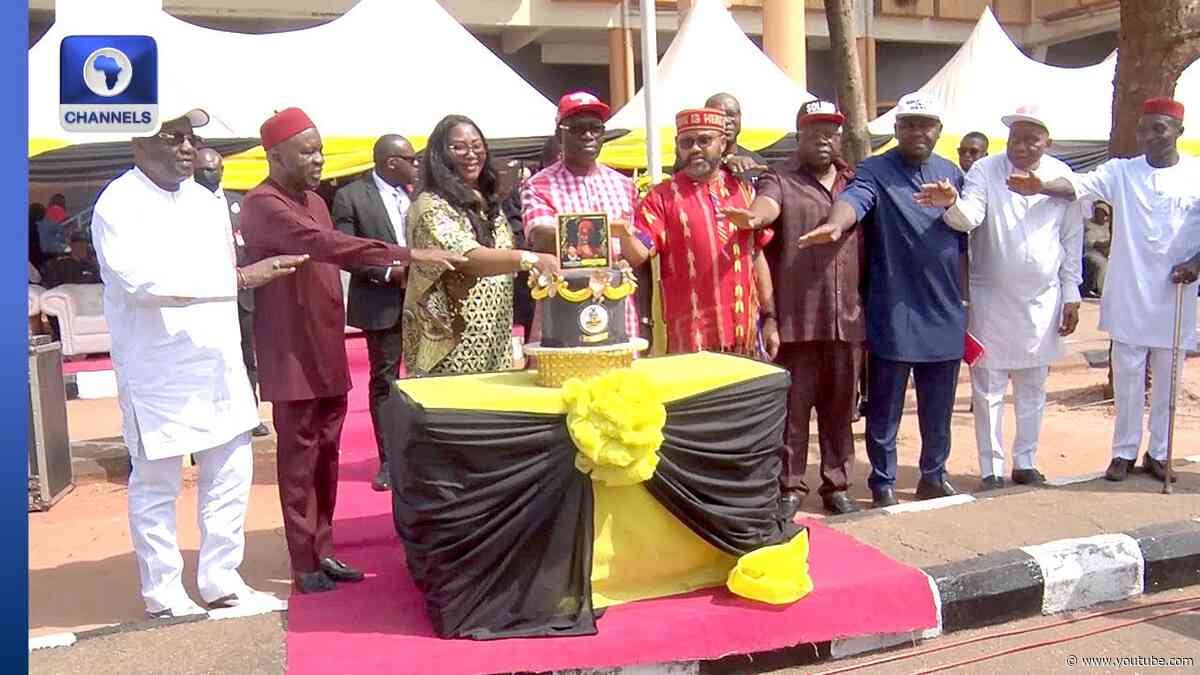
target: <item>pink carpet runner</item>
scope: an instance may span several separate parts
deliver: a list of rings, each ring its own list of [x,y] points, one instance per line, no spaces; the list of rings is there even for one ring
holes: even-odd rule
[[[934,627],[938,619],[926,576],[839,532],[810,520],[810,570],[816,590],[792,606],[774,607],[743,600],[720,588],[609,608],[598,623],[599,635],[586,637],[500,640],[488,642],[438,639],[433,633],[421,596],[408,575],[390,513],[390,495],[369,489],[377,462],[366,399],[367,359],[364,340],[352,339],[347,341],[354,384],[344,434],[335,534],[338,555],[368,573],[362,584],[341,584],[336,592],[305,596],[292,594],[288,618],[287,659],[289,672],[298,675],[338,672],[394,672],[447,675],[605,667],[721,657],[866,634],[891,633]]]

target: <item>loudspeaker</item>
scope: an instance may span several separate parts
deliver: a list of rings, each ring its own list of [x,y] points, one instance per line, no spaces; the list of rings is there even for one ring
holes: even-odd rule
[[[28,440],[29,456],[29,511],[46,511],[73,488],[73,473],[66,410],[66,395],[63,376],[61,342],[50,342],[50,335],[30,337],[29,360],[29,391],[30,411]]]

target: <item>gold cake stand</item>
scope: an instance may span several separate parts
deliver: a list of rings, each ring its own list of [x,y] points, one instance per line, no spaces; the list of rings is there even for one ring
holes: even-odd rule
[[[548,387],[560,387],[569,379],[575,377],[592,377],[608,371],[631,367],[634,354],[646,350],[649,345],[647,340],[640,338],[633,338],[627,342],[609,345],[560,348],[543,347],[539,341],[524,345],[524,353],[537,359],[536,381],[538,385]]]

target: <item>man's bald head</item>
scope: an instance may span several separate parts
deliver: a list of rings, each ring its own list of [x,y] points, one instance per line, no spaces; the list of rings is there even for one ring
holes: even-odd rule
[[[222,156],[212,148],[203,148],[197,151],[194,166],[194,180],[215,193],[219,189],[223,175],[223,163]]]
[[[376,173],[386,182],[390,185],[403,187],[408,190],[416,182],[418,162],[415,152],[409,140],[400,134],[387,134],[378,138],[373,149],[373,156]]]
[[[726,114],[726,135],[727,141],[726,152],[732,152],[735,148],[742,124],[742,112],[739,100],[729,93],[721,92],[709,97],[705,103],[705,107],[720,110]]]

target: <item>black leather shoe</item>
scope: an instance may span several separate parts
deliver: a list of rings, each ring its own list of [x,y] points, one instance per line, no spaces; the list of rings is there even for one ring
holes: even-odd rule
[[[334,558],[326,558],[320,561],[320,567],[324,574],[333,580],[339,582],[359,582],[363,580],[364,576],[362,572]]]
[[[1014,483],[1022,485],[1037,485],[1045,483],[1046,479],[1045,476],[1035,469],[1014,469],[1011,478]]]
[[[937,483],[929,482],[923,480],[919,481],[916,490],[916,495],[918,499],[926,500],[955,495],[957,492],[949,482],[944,479]]]
[[[986,491],[990,490],[1001,489],[1006,486],[1004,478],[1000,476],[987,476],[982,479],[981,491]]]
[[[872,490],[873,495],[872,508],[880,508],[897,505],[898,501],[895,494],[893,486],[888,486]]]
[[[264,437],[269,436],[271,432],[265,424],[261,423],[251,431],[252,437]]]
[[[1105,473],[1105,478],[1110,481],[1119,482],[1125,480],[1134,461],[1118,457],[1112,459]]]
[[[313,572],[296,574],[294,586],[299,592],[307,594],[323,592],[335,590],[336,586],[335,582],[321,570]]]
[[[388,463],[382,462],[379,469],[372,482],[371,486],[373,490],[382,492],[390,490],[390,481]]]
[[[839,491],[831,494],[823,498],[823,503],[825,510],[834,515],[853,513],[861,510],[856,503],[848,497],[844,491]]]
[[[1156,460],[1147,454],[1144,459],[1144,463],[1145,469],[1157,479],[1161,481],[1166,480],[1167,470],[1166,463],[1163,461]],[[1171,482],[1177,482],[1178,477],[1177,472],[1172,471],[1171,476]]]
[[[793,493],[783,493],[779,500],[779,512],[782,519],[790,521],[793,520],[801,505],[803,500],[803,496]]]

